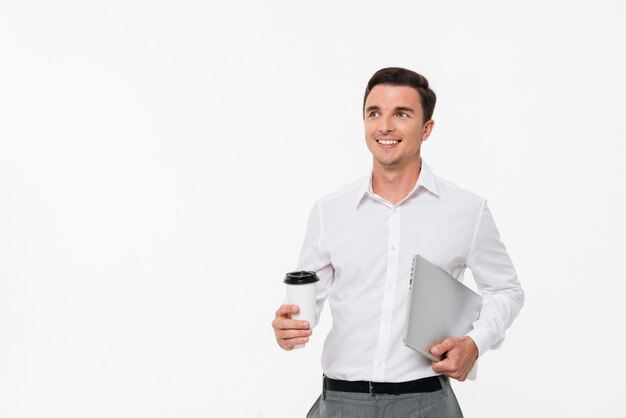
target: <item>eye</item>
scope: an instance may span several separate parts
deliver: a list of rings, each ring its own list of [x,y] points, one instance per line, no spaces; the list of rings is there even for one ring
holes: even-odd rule
[[[372,111],[371,113],[370,111],[369,117],[377,117],[379,116],[379,112],[377,111]]]
[[[404,118],[408,117],[408,114],[406,112],[400,111],[397,115],[402,118]]]

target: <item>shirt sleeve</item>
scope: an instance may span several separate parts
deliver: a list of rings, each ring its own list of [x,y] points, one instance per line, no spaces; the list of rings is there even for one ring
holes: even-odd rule
[[[315,271],[320,280],[317,284],[316,295],[316,325],[318,323],[324,303],[328,296],[334,280],[334,269],[331,263],[328,253],[323,250],[323,242],[324,228],[321,207],[319,201],[313,208],[310,214],[304,240],[300,254],[298,266],[298,270]]]
[[[503,342],[506,330],[511,324],[522,308],[525,297],[512,262],[500,237],[499,233],[487,204],[483,202],[474,237],[474,241],[467,260],[467,266],[471,271],[483,300],[483,304],[479,319],[473,323],[474,328],[467,335],[473,339],[477,346],[480,356],[490,349],[498,348]]]

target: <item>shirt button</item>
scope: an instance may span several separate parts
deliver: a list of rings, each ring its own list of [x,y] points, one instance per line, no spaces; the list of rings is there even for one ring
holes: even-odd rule
[[[396,249],[395,245],[394,247],[393,245],[391,248],[392,251],[395,251]]]
[[[393,288],[393,284],[389,284],[387,287],[387,289],[391,290]]]
[[[382,362],[378,362],[376,363],[377,367],[382,367]]]

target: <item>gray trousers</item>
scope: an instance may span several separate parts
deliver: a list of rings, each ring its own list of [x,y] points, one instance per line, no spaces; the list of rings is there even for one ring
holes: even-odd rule
[[[449,378],[439,376],[443,389],[433,392],[404,394],[398,395],[372,395],[365,393],[342,392],[325,390],[315,403],[307,414],[307,418],[334,418],[338,417],[355,418],[463,418],[460,407],[450,385]]]

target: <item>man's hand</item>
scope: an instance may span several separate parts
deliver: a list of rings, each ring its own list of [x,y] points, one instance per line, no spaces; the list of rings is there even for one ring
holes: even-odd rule
[[[299,313],[299,307],[296,305],[286,304],[279,307],[275,314],[275,318],[272,323],[277,341],[281,348],[288,351],[293,349],[295,345],[304,344],[310,339],[308,337],[313,334],[308,321],[294,320],[291,319],[291,315]]]
[[[463,382],[467,377],[475,362],[478,356],[478,349],[474,341],[470,337],[466,336],[461,338],[450,338],[445,340],[441,343],[432,347],[429,351],[435,355],[444,355],[444,359],[438,362],[432,362],[432,367],[435,372],[443,374]]]

